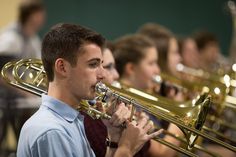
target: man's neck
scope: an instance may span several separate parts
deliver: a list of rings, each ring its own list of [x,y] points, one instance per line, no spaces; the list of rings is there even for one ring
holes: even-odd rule
[[[76,109],[78,108],[78,105],[80,101],[79,101],[74,97],[70,94],[68,93],[70,93],[64,86],[64,88],[59,85],[58,84],[54,82],[55,83],[49,83],[48,94],[48,95],[61,101],[67,104],[73,108]]]

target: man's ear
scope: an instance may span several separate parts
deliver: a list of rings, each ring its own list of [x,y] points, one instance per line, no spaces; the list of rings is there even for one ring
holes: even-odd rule
[[[70,64],[69,63],[69,62],[64,59],[60,58],[59,58],[55,61],[54,68],[55,74],[60,75],[58,76],[66,77],[69,69]]]
[[[125,72],[124,70],[125,74],[126,74],[130,76],[134,74],[135,69],[135,65],[132,63],[130,62],[125,65],[125,70],[124,68]]]

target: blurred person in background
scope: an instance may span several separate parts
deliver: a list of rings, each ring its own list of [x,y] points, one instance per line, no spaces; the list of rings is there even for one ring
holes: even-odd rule
[[[37,34],[44,24],[46,15],[46,12],[44,4],[39,0],[23,0],[20,4],[18,9],[18,17],[17,21],[12,24],[11,24],[1,31],[0,36],[0,55],[5,56],[13,56],[17,58],[40,58],[41,45],[41,41],[38,35]]]
[[[119,75],[116,69],[116,66],[115,59],[114,59],[112,51],[114,50],[114,47],[112,42],[107,42],[107,48],[104,49],[103,54],[103,67],[105,71],[105,76],[103,81],[106,83],[111,84],[115,81],[117,81],[119,79]]]
[[[159,65],[162,72],[170,74],[176,76],[178,75],[178,72],[176,70],[176,65],[182,61],[182,59],[179,53],[178,43],[176,38],[173,34],[173,33],[163,26],[153,23],[147,23],[140,27],[137,33],[144,35],[150,38],[154,43],[157,49],[158,53],[159,60],[158,61],[158,65]]]
[[[23,58],[40,58],[41,52],[41,40],[37,34],[44,24],[45,20],[46,12],[44,4],[39,0],[24,0],[19,4],[18,13],[18,17],[17,21],[11,24],[5,28],[0,32],[0,68],[9,61],[22,59]],[[4,156],[7,156],[7,152],[15,151],[16,146],[9,147],[6,143],[9,143],[6,137],[10,131],[6,128],[9,128],[7,124],[11,124],[15,135],[10,134],[11,137],[16,137],[15,142],[16,142],[19,136],[20,130],[24,122],[32,115],[35,110],[39,105],[40,98],[34,96],[28,93],[18,89],[10,87],[0,78],[0,99],[2,103],[0,104],[1,110],[3,114],[0,116],[1,120],[0,127],[0,145],[5,145],[4,148],[2,146],[0,153],[5,153]]]
[[[193,68],[197,69],[198,67],[199,69],[199,65],[200,59],[198,53],[199,55],[198,49],[196,43],[194,39],[190,37],[184,37],[186,38],[181,38],[177,41],[179,41],[179,51],[182,57],[182,63],[187,66]]]
[[[229,62],[227,60],[221,53],[220,49],[220,45],[218,40],[216,36],[212,33],[207,31],[198,31],[194,33],[193,34],[193,38],[197,44],[199,59],[198,65],[199,63],[199,68],[211,73],[220,74],[224,73],[227,71]],[[208,141],[204,141],[205,147],[210,150],[214,152],[215,150],[219,154],[223,156],[227,156],[231,157],[235,156],[235,153],[227,149],[214,144]],[[233,119],[234,119],[235,115],[232,111],[233,110],[227,110],[227,109],[222,113],[220,118],[225,120],[229,122]],[[224,134],[229,134],[226,136],[232,136],[233,139],[233,134],[231,133],[235,132],[229,129],[219,128],[217,129],[220,131]],[[204,157],[206,157],[202,154],[199,154]]]
[[[180,77],[180,75],[176,68],[178,64],[182,61],[182,59],[179,53],[179,49],[177,40],[175,36],[174,36],[172,32],[163,26],[155,23],[147,23],[143,25],[138,29],[137,33],[145,36],[152,40],[158,52],[158,65],[160,66],[161,72],[162,73],[172,76],[176,77]],[[160,89],[157,89],[161,95],[173,99],[177,101],[182,101],[184,100],[184,96],[182,92],[181,92],[167,80],[163,80]]]
[[[223,68],[223,70],[228,63],[227,60],[221,53],[219,42],[217,38],[213,33],[206,31],[198,31],[194,33],[193,34],[193,38],[195,41],[197,45],[199,55],[199,61],[198,63],[200,68],[206,71],[211,72],[217,73],[217,71],[219,68]]]
[[[186,45],[182,47],[182,54],[184,57],[183,61],[179,50],[179,46],[177,42],[176,37],[165,27],[158,24],[152,23],[147,23],[142,26],[138,31],[138,33],[145,35],[151,39],[155,44],[158,51],[158,60],[160,65],[161,71],[162,71],[173,76],[180,76],[180,79],[188,79],[186,80],[193,79],[186,75],[179,75],[176,69],[177,64],[181,62],[188,64],[187,65],[205,69],[211,66],[216,64],[218,60],[222,57],[220,54],[219,44],[215,36],[210,33],[203,33],[199,32],[199,34],[193,35],[190,40],[188,37],[185,41]],[[166,95],[170,98],[174,98],[172,99],[177,100],[183,101],[182,100],[188,99],[194,96],[194,92],[192,96],[191,92],[183,93],[178,91],[174,94]],[[218,150],[219,154],[223,154],[226,153],[230,156],[232,152],[219,146],[208,145],[210,150],[214,151]],[[203,154],[199,155],[203,157]],[[187,53],[183,52],[183,48],[185,52]],[[173,91],[172,89],[168,91]],[[165,92],[168,94],[170,92]]]
[[[120,77],[119,81],[121,82],[121,86],[125,86],[134,88],[149,93],[153,93],[153,89],[156,84],[153,81],[153,77],[158,74],[160,74],[160,69],[158,64],[159,57],[159,53],[151,39],[143,35],[137,34],[132,35],[128,35],[118,38],[114,43],[114,55],[117,66],[118,74],[119,72]],[[176,155],[176,151],[172,149],[153,140],[151,140],[149,145],[147,149],[147,155],[153,157],[157,157],[162,156],[171,157]],[[170,132],[176,135],[182,136],[183,135],[180,129],[176,126],[172,124],[163,123],[155,117],[149,115],[156,125],[162,128],[166,129]],[[177,146],[181,143],[174,138],[166,135],[163,139]]]

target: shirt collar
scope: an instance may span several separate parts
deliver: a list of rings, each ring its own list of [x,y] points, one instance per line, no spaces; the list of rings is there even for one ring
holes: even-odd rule
[[[47,95],[43,94],[42,95],[42,105],[47,107],[51,109],[53,111],[60,115],[62,117],[69,122],[73,122],[77,117],[81,120],[85,119],[84,118],[83,115],[82,115],[77,111],[71,107],[67,104],[57,99]]]

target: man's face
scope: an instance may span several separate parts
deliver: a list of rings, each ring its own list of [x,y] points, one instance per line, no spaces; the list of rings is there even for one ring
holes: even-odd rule
[[[95,87],[96,83],[102,80],[104,76],[104,70],[102,66],[102,53],[100,47],[99,47],[95,44],[85,44],[83,47],[83,51],[85,51],[78,55],[77,63],[75,66],[71,66],[69,69],[69,74],[67,82],[72,94],[78,99],[92,99],[96,96],[95,91]]]

